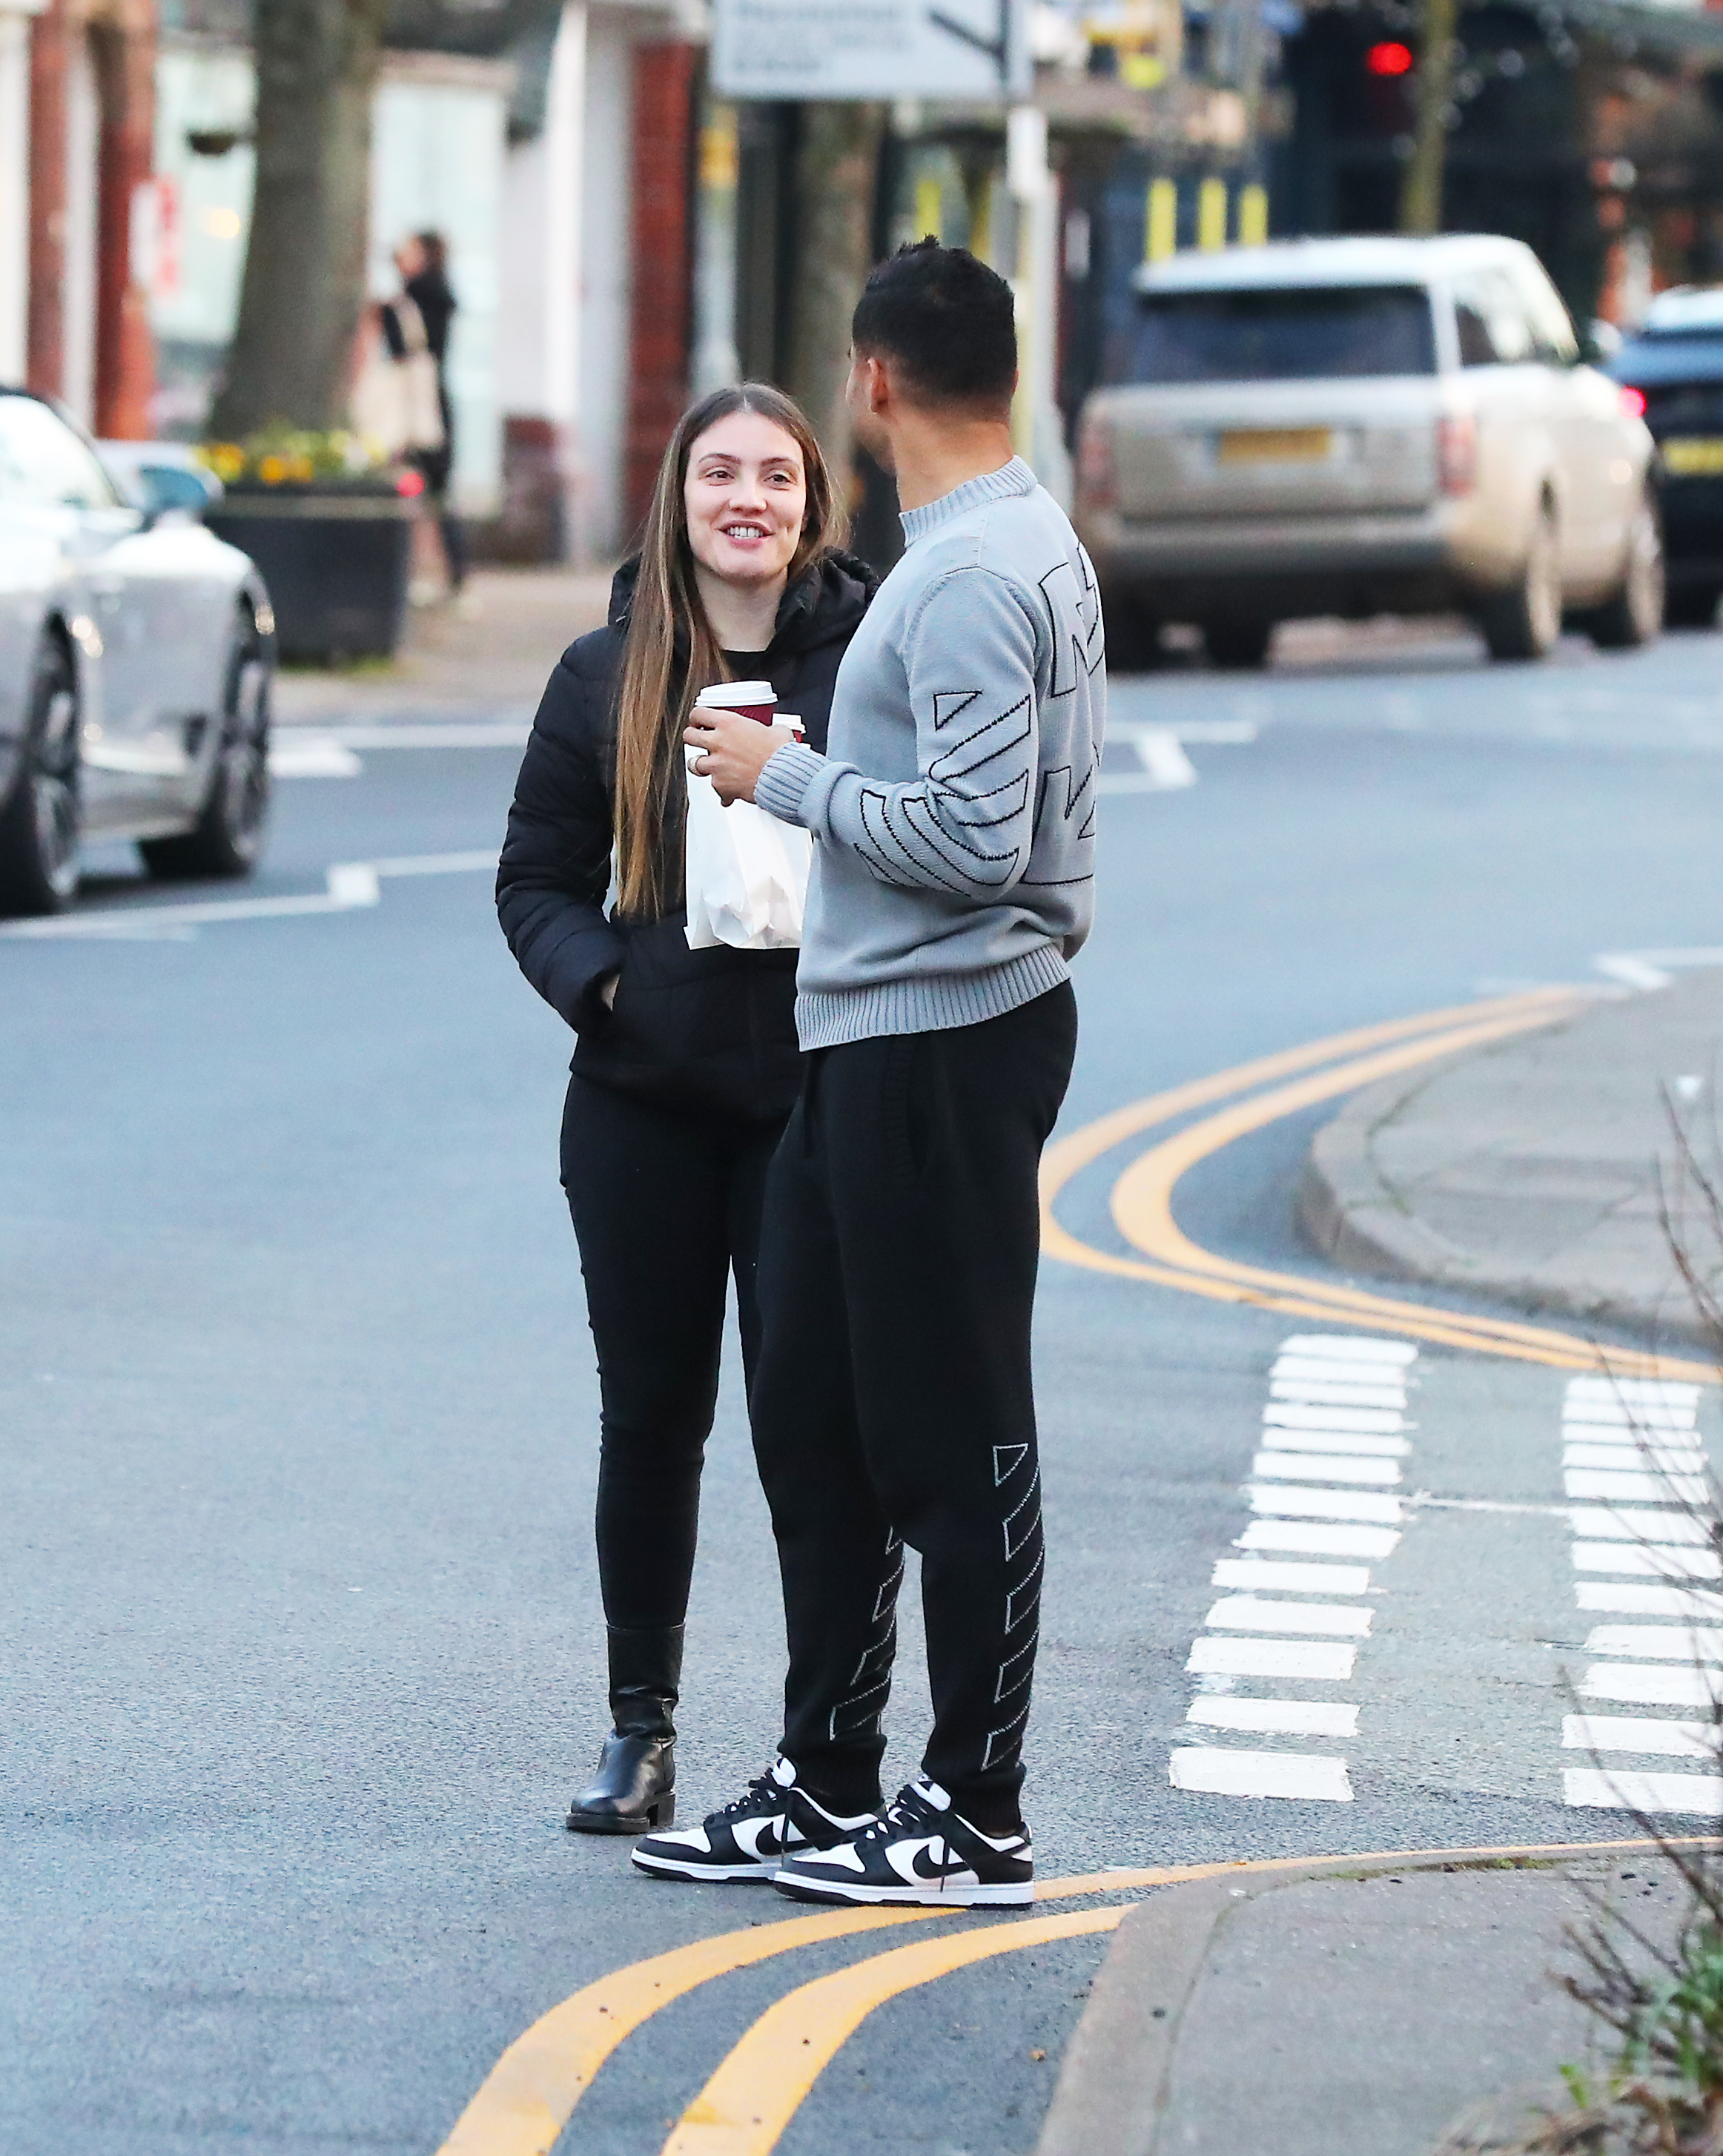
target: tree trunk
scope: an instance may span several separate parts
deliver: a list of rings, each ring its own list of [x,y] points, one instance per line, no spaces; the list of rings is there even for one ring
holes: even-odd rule
[[[850,425],[843,393],[848,372],[850,320],[870,264],[875,175],[885,108],[860,102],[807,105],[796,163],[796,233],[788,387],[813,423],[841,486],[849,480],[853,457]]]
[[[1407,166],[1400,207],[1400,229],[1407,234],[1429,234],[1442,229],[1444,177],[1447,132],[1446,116],[1452,94],[1459,0],[1423,0],[1423,33],[1415,81],[1416,118],[1412,157]]]
[[[378,66],[385,0],[257,0],[255,27],[257,92],[255,193],[236,331],[211,427],[223,439],[235,439],[274,421],[315,430],[338,427],[346,419],[353,344],[364,300],[372,90]]]

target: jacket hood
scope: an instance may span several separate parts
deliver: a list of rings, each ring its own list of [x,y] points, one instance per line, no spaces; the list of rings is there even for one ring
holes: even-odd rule
[[[879,578],[864,561],[844,550],[835,550],[809,567],[781,600],[771,649],[808,650],[849,636],[859,623],[879,587]],[[613,578],[608,620],[610,626],[619,629],[627,627],[640,566],[638,554],[623,562]]]

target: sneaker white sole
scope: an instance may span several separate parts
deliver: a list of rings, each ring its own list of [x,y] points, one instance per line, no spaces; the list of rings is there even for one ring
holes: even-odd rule
[[[931,1881],[926,1887],[875,1887],[812,1878],[800,1873],[780,1871],[772,1881],[779,1892],[793,1899],[866,1904],[897,1904],[937,1907],[983,1906],[1023,1907],[1031,1905],[1034,1897],[1033,1881],[941,1887]]]
[[[727,1866],[702,1863],[695,1858],[685,1861],[642,1851],[637,1847],[631,1858],[634,1866],[654,1876],[697,1882],[708,1881],[720,1883],[771,1882],[776,1876],[776,1867],[756,1864]]]

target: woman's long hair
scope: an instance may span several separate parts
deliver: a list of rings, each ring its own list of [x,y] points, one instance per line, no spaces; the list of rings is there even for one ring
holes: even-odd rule
[[[685,485],[692,446],[711,426],[738,412],[755,413],[789,434],[801,450],[807,492],[803,532],[788,569],[787,590],[810,567],[844,542],[848,521],[826,461],[808,420],[792,400],[770,385],[749,382],[715,390],[685,412],[664,454],[646,522],[621,672],[617,718],[614,827],[618,911],[626,917],[652,918],[664,911],[667,898],[663,841],[669,793],[681,761],[681,739],[690,710],[700,690],[726,676],[727,670],[700,598],[687,526]]]

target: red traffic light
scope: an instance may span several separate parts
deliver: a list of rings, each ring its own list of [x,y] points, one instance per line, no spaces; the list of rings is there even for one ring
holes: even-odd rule
[[[1368,72],[1377,77],[1391,78],[1403,76],[1411,72],[1414,64],[1414,56],[1410,48],[1403,43],[1390,41],[1376,44],[1369,48],[1366,54],[1366,65]]]

